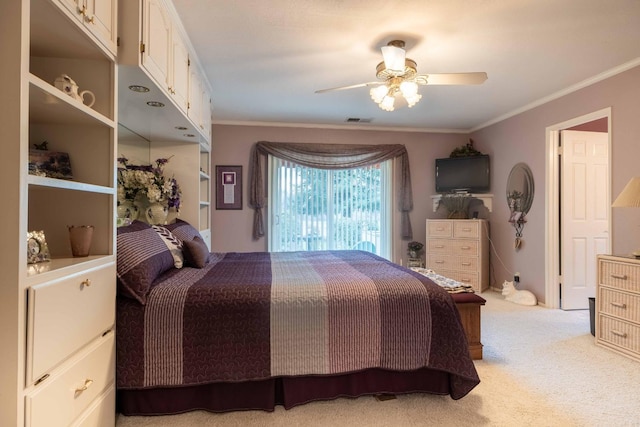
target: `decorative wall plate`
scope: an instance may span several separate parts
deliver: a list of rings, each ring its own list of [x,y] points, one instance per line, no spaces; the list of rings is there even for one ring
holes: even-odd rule
[[[50,255],[44,232],[45,231],[39,230],[41,231],[34,231],[28,232],[27,239],[27,262],[31,264],[48,261],[50,261]]]

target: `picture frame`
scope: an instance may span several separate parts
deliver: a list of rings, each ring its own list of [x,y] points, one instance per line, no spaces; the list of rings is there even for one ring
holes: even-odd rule
[[[216,168],[216,210],[242,210],[242,187],[243,183],[242,178],[242,165],[225,166],[219,164]]]
[[[27,264],[34,264],[42,262],[50,261],[50,254],[46,240],[45,233],[41,230],[31,231],[27,233]]]
[[[69,154],[64,152],[53,151],[34,149],[29,149],[29,174],[33,175],[59,179],[72,180],[73,178]]]

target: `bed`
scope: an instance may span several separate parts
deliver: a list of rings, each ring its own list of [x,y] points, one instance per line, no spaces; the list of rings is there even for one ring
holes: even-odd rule
[[[171,414],[200,409],[218,412],[251,409],[273,410],[277,404],[289,408],[311,401],[373,394],[422,392],[449,395],[455,400],[464,397],[479,383],[458,309],[451,295],[426,277],[365,251],[331,251],[275,253],[209,253],[196,230],[180,219],[175,224],[155,228],[139,222],[118,229],[117,361],[118,410],[125,415]]]

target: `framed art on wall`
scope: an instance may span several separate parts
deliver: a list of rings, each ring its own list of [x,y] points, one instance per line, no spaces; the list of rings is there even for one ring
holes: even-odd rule
[[[242,166],[224,166],[218,165],[216,168],[216,209],[221,210],[242,210]]]

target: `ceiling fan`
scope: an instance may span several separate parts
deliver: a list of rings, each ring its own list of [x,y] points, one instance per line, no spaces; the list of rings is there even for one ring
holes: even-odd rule
[[[387,45],[382,47],[383,62],[379,63],[376,68],[376,76],[380,81],[369,82],[339,87],[318,90],[314,93],[320,93],[364,87],[374,86],[370,91],[371,98],[385,111],[393,111],[396,96],[401,95],[406,101],[409,107],[413,106],[423,97],[418,92],[418,86],[423,85],[465,85],[482,84],[487,78],[487,74],[483,72],[426,74],[417,74],[417,63],[413,60],[406,57],[405,42],[401,40],[392,40]]]

